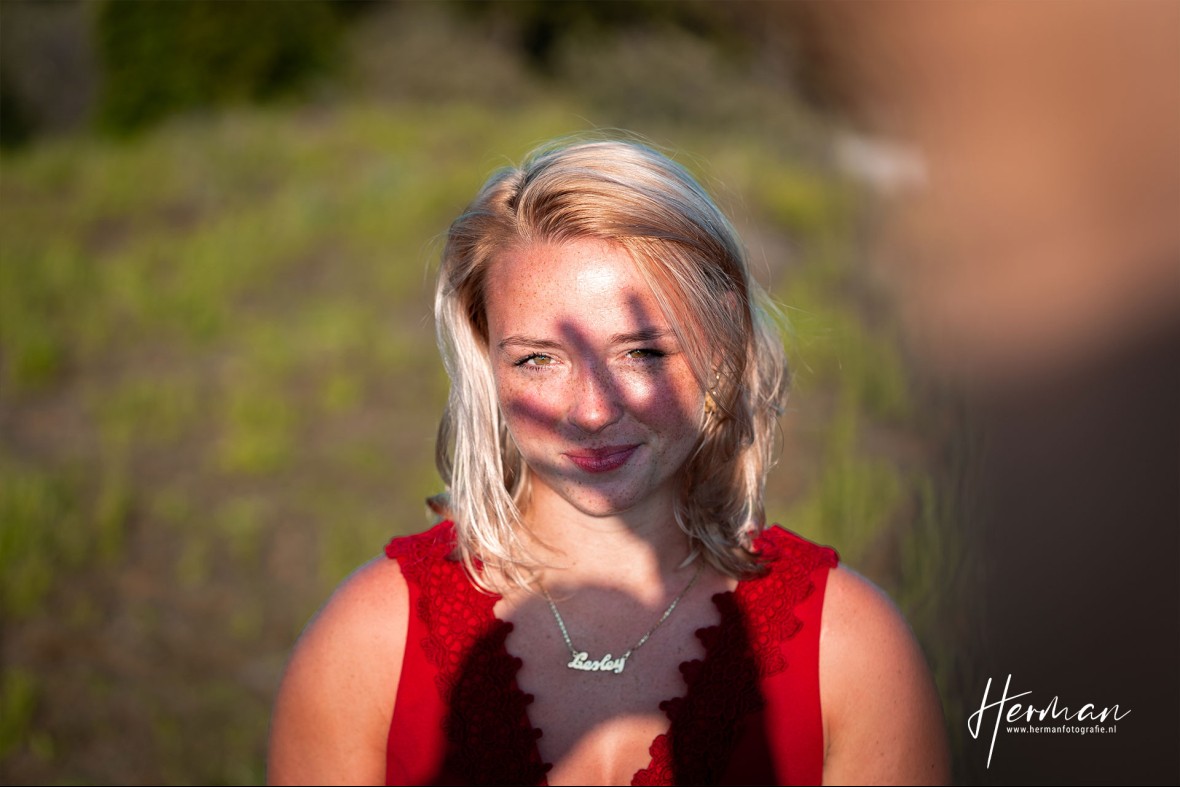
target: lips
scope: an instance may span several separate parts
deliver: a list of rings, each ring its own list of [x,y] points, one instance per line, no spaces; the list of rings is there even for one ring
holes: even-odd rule
[[[594,449],[579,449],[565,454],[571,461],[581,469],[590,473],[605,473],[617,469],[626,463],[639,446],[638,444],[610,446]]]

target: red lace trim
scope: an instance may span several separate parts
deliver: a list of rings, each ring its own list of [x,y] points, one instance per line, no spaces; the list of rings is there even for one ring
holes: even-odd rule
[[[735,591],[712,596],[720,614],[720,624],[696,631],[705,649],[705,658],[680,665],[686,684],[685,695],[660,703],[671,724],[668,732],[657,737],[650,748],[652,763],[634,775],[632,785],[707,784],[718,782],[727,768],[735,742],[741,737],[743,719],[763,709],[760,681],[787,668],[782,645],[798,633],[803,624],[795,613],[795,608],[815,591],[811,573],[821,566],[834,567],[839,561],[834,551],[798,539],[776,527],[764,531],[754,545],[768,569],[764,575],[740,582]]]
[[[427,632],[421,643],[426,656],[437,668],[436,685],[449,712],[443,727],[449,746],[444,766],[446,774],[466,783],[533,784],[542,783],[551,766],[541,761],[535,741],[543,734],[529,723],[526,707],[535,699],[518,688],[516,677],[523,662],[508,653],[504,643],[513,626],[494,617],[494,606],[500,597],[479,591],[469,580],[460,561],[450,559],[455,544],[452,523],[444,522],[422,534],[393,540],[386,548],[387,557],[398,560],[405,579],[419,587],[417,613]]]

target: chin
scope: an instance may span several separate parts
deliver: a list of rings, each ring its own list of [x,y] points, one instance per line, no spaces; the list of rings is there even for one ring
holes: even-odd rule
[[[544,479],[534,476],[534,495],[539,492],[552,496],[585,516],[603,518],[622,515],[667,494],[667,487],[660,483],[654,484],[641,473],[633,472],[628,475],[616,478],[608,482],[604,479],[596,483],[582,483],[566,478],[552,479],[556,483],[549,483],[550,479]]]
[[[564,496],[566,501],[583,515],[603,518],[620,515],[632,510],[641,501],[630,495],[576,495]]]

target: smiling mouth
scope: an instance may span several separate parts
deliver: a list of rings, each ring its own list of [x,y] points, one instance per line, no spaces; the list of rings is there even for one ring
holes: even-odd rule
[[[617,469],[626,463],[639,446],[637,443],[632,445],[610,446],[598,449],[581,449],[574,452],[567,452],[566,456],[577,466],[584,471],[592,473],[604,473]]]

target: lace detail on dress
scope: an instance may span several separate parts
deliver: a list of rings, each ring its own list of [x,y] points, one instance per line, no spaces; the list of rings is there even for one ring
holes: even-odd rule
[[[770,569],[766,575],[740,584],[735,592],[747,629],[750,643],[758,661],[759,675],[764,678],[780,672],[788,666],[782,654],[782,644],[795,635],[802,625],[794,609],[814,592],[812,573],[822,566],[834,568],[838,561],[835,551],[803,540],[777,527],[766,529],[755,543],[755,548]]]
[[[550,767],[541,761],[535,742],[542,733],[531,726],[526,708],[534,699],[520,690],[516,678],[522,662],[508,654],[504,643],[513,626],[496,619],[493,609],[500,596],[483,593],[469,580],[460,561],[450,559],[455,543],[452,523],[444,522],[424,533],[391,541],[386,548],[387,557],[398,560],[404,577],[419,589],[417,613],[427,633],[421,643],[425,654],[437,670],[436,685],[449,712],[443,726],[449,745],[445,771],[468,783],[503,784],[540,784]]]
[[[448,696],[458,677],[463,657],[480,640],[490,635],[496,622],[489,612],[497,598],[480,592],[463,574],[462,563],[449,559],[454,547],[453,528],[449,523],[443,523],[422,534],[392,541],[386,548],[387,557],[398,559],[405,579],[420,588],[417,611],[428,632],[422,643],[425,654],[438,670],[436,680],[439,690]]]
[[[652,763],[634,775],[632,785],[716,783],[724,774],[744,723],[764,707],[759,681],[788,667],[782,645],[798,633],[802,625],[794,609],[815,590],[810,574],[821,566],[835,567],[838,560],[833,550],[816,546],[776,527],[767,529],[754,544],[768,570],[764,575],[740,582],[735,591],[714,595],[713,600],[720,612],[720,624],[696,631],[705,649],[705,659],[686,662],[680,666],[687,686],[685,695],[660,704],[671,722],[669,732],[656,738],[651,747]]]

